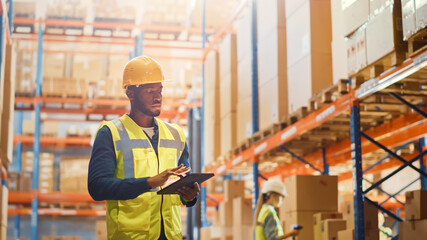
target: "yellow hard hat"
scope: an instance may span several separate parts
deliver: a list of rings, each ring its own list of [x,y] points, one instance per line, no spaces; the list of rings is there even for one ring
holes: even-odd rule
[[[123,76],[123,84],[122,86],[125,90],[127,86],[134,85],[139,85],[153,83],[163,82],[165,78],[164,77],[161,66],[157,61],[152,58],[148,56],[140,56],[134,58],[127,63],[124,69]]]

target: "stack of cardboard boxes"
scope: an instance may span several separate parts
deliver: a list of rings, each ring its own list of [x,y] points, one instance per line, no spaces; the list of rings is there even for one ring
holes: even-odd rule
[[[39,191],[42,193],[48,193],[53,191],[53,173],[54,155],[50,153],[41,153],[39,156]],[[31,192],[31,187],[33,167],[33,162],[34,156],[33,152],[22,152],[22,172],[19,178],[19,187],[18,191],[27,192]]]
[[[397,53],[396,58],[391,60],[387,65],[382,64],[381,66],[386,68],[391,66],[394,62],[398,62],[404,59],[407,46],[403,41],[401,10],[401,2],[398,0],[387,1],[379,0],[357,0],[355,1],[342,1],[342,9],[344,17],[344,29],[343,33],[347,43],[347,71],[349,75],[355,74],[365,67],[374,63],[391,53]],[[380,71],[372,73],[371,77],[375,76],[385,69],[380,69]]]
[[[237,120],[236,116],[237,104],[237,58],[236,39],[236,35],[232,34],[227,34],[224,38],[219,47],[219,63],[220,81],[219,85],[220,101],[220,107],[221,143],[220,150],[221,148],[221,155],[226,155],[237,143],[236,135],[237,129]]]
[[[16,71],[16,80],[15,89],[17,94],[24,95],[29,95],[33,94],[34,88],[34,76],[35,71],[34,64],[35,56],[34,52],[30,51],[25,51],[21,50],[17,52]],[[33,47],[32,42],[17,41],[18,48],[29,48]]]
[[[329,0],[305,0],[303,1],[285,0],[286,24],[286,46],[287,57],[288,105],[289,112],[293,112],[308,104],[308,100],[314,95],[319,93],[332,85],[332,80],[331,29],[331,6]]]
[[[244,181],[228,180],[224,182],[224,201],[219,204],[218,211],[214,213],[213,226],[201,229],[201,239],[206,240],[215,240],[219,239],[224,240],[231,240],[229,239],[238,240],[251,239],[253,235],[252,220],[252,200],[244,198]]]
[[[320,223],[321,225],[325,218],[334,216],[338,219],[338,189],[337,191],[338,180],[336,176],[328,176],[324,175],[320,176],[304,175],[294,175],[285,179],[285,184],[288,194],[285,198],[279,212],[279,219],[285,222],[284,227],[284,232],[288,232],[297,224],[304,227],[296,238],[298,240],[312,240],[314,237],[314,226],[313,216],[317,213],[323,213],[317,218],[316,227]],[[326,223],[332,227],[335,223]],[[317,239],[323,239],[323,233],[320,232],[321,236],[322,237]]]
[[[427,24],[427,2],[423,1],[411,0],[401,0],[402,10],[403,35],[404,40],[407,40],[419,31],[425,28]]]
[[[87,180],[88,166],[90,157],[89,156],[85,157],[61,157],[60,176],[60,192],[82,192],[87,193]]]
[[[414,190],[416,191],[406,192],[406,203],[405,207],[406,221],[399,222],[399,240],[421,240],[426,239],[427,233],[427,190]]]
[[[219,100],[220,96],[219,89],[219,55],[214,51],[210,51],[206,58],[205,65],[205,92],[205,108],[204,112],[205,116],[205,142],[204,140],[205,148],[205,156],[204,160],[206,165],[214,162],[216,158],[220,155],[221,142],[220,133],[220,107]]]
[[[288,93],[287,79],[286,42],[285,3],[283,0],[266,0],[259,4],[257,10],[257,19],[258,65],[258,80],[259,102],[259,126],[260,130],[270,127],[275,123],[278,123],[286,117],[288,113]]]
[[[355,218],[353,196],[351,195],[346,195],[343,199],[342,206],[343,216],[347,223],[347,227],[338,232],[338,238],[336,239],[343,240],[351,240],[355,239],[354,236],[355,223],[354,218]],[[378,209],[370,204],[364,201],[365,236],[365,240],[379,240],[378,219]]]

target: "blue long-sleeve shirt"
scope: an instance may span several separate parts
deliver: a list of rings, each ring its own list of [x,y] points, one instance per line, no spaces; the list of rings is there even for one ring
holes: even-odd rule
[[[107,126],[103,126],[98,132],[93,145],[91,157],[89,165],[88,176],[88,190],[93,199],[97,201],[108,200],[126,200],[135,198],[141,194],[150,191],[147,181],[148,177],[140,178],[132,178],[120,179],[114,178],[114,176],[116,165],[116,156],[111,131]],[[185,147],[177,165],[182,164],[187,167],[190,167],[188,147],[185,143]],[[158,155],[158,140],[159,136],[158,127],[155,120],[154,123],[154,136],[150,140],[157,155]],[[189,202],[185,202],[181,197],[181,201],[188,207],[195,205],[197,198]]]

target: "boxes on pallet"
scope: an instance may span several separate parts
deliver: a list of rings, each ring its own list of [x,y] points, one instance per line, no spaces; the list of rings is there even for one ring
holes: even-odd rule
[[[221,118],[220,126],[221,130],[220,129],[221,143],[220,147],[221,151],[221,155],[226,155],[237,143],[236,137],[237,121],[237,117],[236,112],[232,112],[228,114],[227,114]]]
[[[347,72],[349,76],[356,73],[362,69],[367,66],[367,59],[366,36],[366,26],[363,26],[358,29],[352,34],[346,38],[347,52]]]
[[[79,79],[85,79],[89,82],[96,82],[102,77],[101,72],[102,67],[101,65],[102,61],[101,61],[100,57],[94,57],[88,58],[86,55],[85,58],[74,58],[72,74],[72,78]]]
[[[44,57],[43,68],[43,73],[45,77],[61,78],[65,77],[65,54],[63,53],[56,53],[52,54],[48,54]]]
[[[344,30],[343,26],[344,16],[341,6],[342,0],[331,0],[331,11],[332,33],[332,41],[331,45],[332,53],[332,60],[333,82],[334,84],[338,83],[340,79],[347,79],[347,72],[346,68],[347,64],[346,45],[344,37]]]
[[[370,14],[369,7],[369,2],[371,1],[365,0],[342,0],[341,5],[344,17],[344,36],[348,36],[349,35],[355,30],[368,21],[369,15]]]
[[[334,212],[321,212],[313,215],[313,222],[314,228],[313,226],[314,236],[314,240],[321,240],[325,238],[323,238],[322,227],[322,222],[327,219],[342,219],[342,213]]]
[[[58,121],[43,121],[43,129],[42,134],[46,136],[58,136]]]
[[[264,83],[264,85],[260,86],[259,91],[259,129],[263,130],[270,127],[274,124],[279,122],[285,118],[288,114],[287,94],[283,94],[283,92],[287,92],[287,88],[286,75],[279,75],[268,81]]]
[[[364,208],[365,230],[365,239],[368,240],[378,240],[379,238],[378,221],[378,209],[370,204],[366,202],[364,202]],[[343,216],[344,218],[347,222],[347,229],[354,229],[355,224],[354,223],[354,208],[353,201],[351,200],[343,204],[346,206],[344,207]]]
[[[107,232],[106,221],[96,221],[96,235],[98,240],[103,240],[107,239]]]
[[[285,219],[285,223],[284,232],[288,232],[292,230],[294,225],[299,224],[297,225],[303,226],[303,229],[295,239],[298,240],[313,240],[314,233],[313,230],[313,215],[318,211],[294,211],[283,213],[281,210],[280,213],[279,219]]]
[[[32,172],[23,172],[20,174],[20,178],[19,185],[20,183],[18,190],[21,192],[31,192],[32,190]]]
[[[425,240],[427,235],[427,219],[422,220],[408,221],[399,222],[399,240]]]
[[[219,90],[221,95],[220,100],[220,116],[223,117],[231,113],[236,112],[237,102],[237,73],[235,72],[236,73],[231,73],[227,75],[222,76],[221,78]]]
[[[416,31],[426,28],[427,24],[427,2],[422,0],[415,0],[416,12]]]
[[[336,213],[338,206],[338,180],[337,176],[331,176],[323,175],[319,176],[305,175],[294,175],[285,179],[285,185],[289,195],[285,198],[281,208],[281,212],[300,211],[335,211]]]
[[[35,125],[35,120],[31,119],[32,120],[26,120],[28,119],[24,120],[23,119],[22,133],[25,137],[26,134],[26,136],[30,135],[30,136],[34,135]]]
[[[60,176],[60,191],[67,192],[87,192],[87,174],[89,161],[90,157],[61,157]]]
[[[232,202],[234,198],[239,197],[243,197],[244,195],[245,182],[240,180],[227,180],[225,181],[224,182],[224,201],[228,201]]]
[[[323,221],[322,222],[322,228],[321,226],[322,234],[322,238],[320,239],[327,240],[333,240],[337,239],[338,231],[345,230],[346,228],[346,220],[338,219],[328,219]]]
[[[220,63],[219,69],[221,78],[221,82],[223,77],[228,75],[231,73],[236,73],[237,71],[237,54],[236,39],[236,35],[234,34],[227,34],[223,39],[222,43],[219,46],[219,65]]]
[[[250,199],[246,199],[243,197],[237,197],[232,200],[233,202],[233,225],[234,227],[248,225],[249,227],[252,223],[252,200]]]
[[[9,191],[13,192],[17,192],[19,188],[20,184],[20,173],[14,172],[8,172],[7,179],[7,186],[9,190]]]
[[[390,4],[379,13],[370,19],[366,26],[367,58],[368,64],[374,63],[378,60],[390,53],[394,51],[399,52],[407,50],[407,44],[403,42],[402,26],[400,1],[394,1],[394,4]]]
[[[251,14],[249,13],[245,13],[240,19],[236,20],[236,30],[237,52],[237,59],[239,64],[243,59],[251,59],[251,52],[252,46],[251,39],[251,32],[252,34],[251,28],[252,24],[251,23]],[[248,83],[250,82],[245,82]]]
[[[286,15],[286,29],[288,85],[288,111],[292,112],[303,106],[306,106],[309,99],[314,95],[318,93],[332,84],[332,80],[331,31],[331,9],[329,1],[321,1],[307,0],[292,12]],[[287,0],[285,3],[292,2],[291,0]],[[316,12],[311,10],[316,8]]]
[[[237,67],[238,69],[238,82],[237,86],[238,90],[237,89],[238,102],[241,102],[241,99],[244,99],[252,96],[252,60],[251,56],[248,56],[243,59],[240,60]]]
[[[412,35],[416,33],[416,19],[415,4],[415,0],[401,0],[402,12],[402,22],[403,40],[408,40]]]
[[[427,190],[416,190],[414,191],[406,192],[405,197],[406,195],[405,213],[406,217],[404,217],[408,220],[414,220],[427,219]]]
[[[337,238],[337,240],[354,240],[354,229],[348,229],[344,230],[338,231]]]

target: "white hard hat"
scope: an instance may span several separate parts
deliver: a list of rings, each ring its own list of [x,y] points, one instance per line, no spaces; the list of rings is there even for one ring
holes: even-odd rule
[[[265,194],[270,192],[274,192],[279,194],[283,196],[284,198],[287,194],[286,188],[285,186],[282,182],[275,180],[269,180],[265,182],[262,188],[262,193]]]

